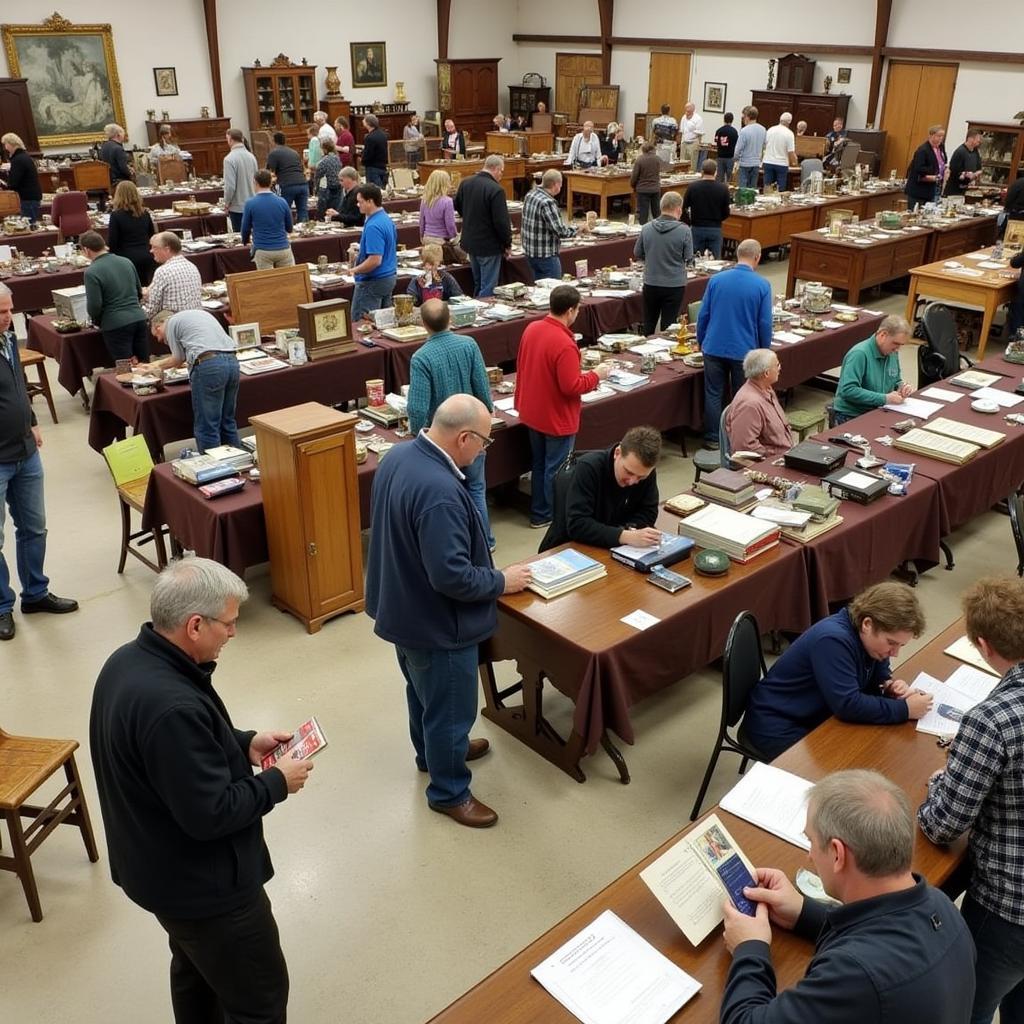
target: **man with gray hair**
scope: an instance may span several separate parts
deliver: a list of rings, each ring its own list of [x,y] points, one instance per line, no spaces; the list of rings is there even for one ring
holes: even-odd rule
[[[599,136],[594,132],[594,122],[589,120],[583,123],[581,131],[574,136],[570,146],[569,152],[564,162],[564,166],[576,169],[583,169],[592,168],[607,162],[607,157],[602,155]]]
[[[490,748],[487,739],[468,739],[477,713],[478,645],[493,634],[497,626],[496,601],[501,594],[520,592],[530,580],[529,567],[517,565],[498,572],[493,566],[484,525],[465,484],[465,471],[491,444],[491,412],[476,397],[456,393],[438,406],[430,425],[410,443],[397,445],[382,461],[373,480],[371,500],[371,534],[366,573],[366,611],[375,622],[374,633],[395,646],[399,667],[405,679],[410,731],[417,768],[431,777],[425,794],[430,808],[469,828],[491,827],[498,814],[473,796],[468,762],[483,756]]]
[[[106,138],[99,150],[99,159],[110,165],[111,191],[115,190],[120,181],[132,181],[134,177],[134,170],[131,165],[124,147],[126,136],[124,128],[116,123],[112,123],[105,126],[104,131]]]
[[[852,347],[843,359],[834,404],[835,418],[839,424],[885,404],[899,404],[914,391],[912,385],[902,380],[898,351],[910,339],[911,327],[902,316],[892,314],[883,319],[874,335]]]
[[[202,279],[198,267],[182,255],[182,241],[175,232],[165,231],[153,235],[150,240],[150,251],[157,265],[150,285],[143,288],[143,307],[149,320],[162,310],[178,312],[186,309],[202,309]]]
[[[505,192],[500,184],[505,162],[501,156],[493,154],[487,157],[481,171],[461,181],[454,202],[455,211],[463,218],[461,246],[469,254],[476,296],[480,298],[492,296],[500,274],[502,256],[509,253],[512,240],[512,231]]]
[[[329,221],[340,222],[346,227],[361,227],[366,219],[358,207],[356,191],[359,185],[359,173],[353,166],[344,166],[341,171],[339,177],[341,188],[341,201],[337,210],[329,208],[325,211],[324,219]]]
[[[539,184],[526,195],[523,206],[521,233],[525,255],[536,280],[547,278],[561,279],[562,270],[559,254],[561,238],[575,237],[577,229],[563,219],[556,200],[562,188],[563,180],[561,172],[552,168],[545,171]]]
[[[911,871],[915,831],[909,804],[904,791],[878,772],[848,769],[823,778],[810,792],[805,832],[810,841],[809,854],[826,893],[839,902],[838,906],[802,896],[779,868],[757,868],[757,887],[744,888],[744,895],[757,906],[751,917],[726,904],[724,941],[733,958],[720,1011],[721,1024],[768,1024],[799,1021],[827,1021],[831,1024],[904,1024],[908,1021],[964,1024],[969,1018],[975,988],[975,948],[965,922],[947,897]],[[771,923],[817,943],[805,978],[779,995],[770,955]]]
[[[134,903],[153,914],[170,938],[172,1003],[176,1024],[221,1020],[285,1024],[289,977],[271,907],[264,887],[274,873],[263,835],[262,817],[304,785],[313,764],[286,757],[255,775],[252,768],[292,734],[280,731],[261,732],[237,730],[213,685],[212,675],[223,647],[235,635],[240,607],[249,594],[243,581],[223,566],[208,559],[188,558],[170,563],[156,580],[151,599],[151,617],[136,638],[113,653],[102,668],[93,691],[89,741],[114,881]]]
[[[378,118],[372,114],[366,114],[363,119],[364,131],[362,160],[367,182],[384,189],[389,182],[388,137],[380,127]]]
[[[644,316],[644,334],[651,335],[656,331],[660,318],[661,330],[666,330],[677,318],[682,304],[686,282],[686,262],[693,257],[693,241],[690,227],[681,221],[683,200],[679,192],[669,191],[661,197],[659,217],[643,225],[634,247],[634,257],[644,261],[643,290]]]
[[[788,421],[775,392],[780,373],[780,364],[777,355],[769,348],[757,348],[748,352],[743,361],[743,369],[746,381],[736,394],[725,413],[725,426],[729,452],[734,453],[741,451],[754,453],[768,460],[777,458],[794,446]]]
[[[779,192],[787,191],[789,187],[789,167],[797,166],[794,134],[790,127],[792,120],[792,113],[786,112],[780,115],[779,123],[769,129],[766,134],[763,162],[764,187],[775,184]]]

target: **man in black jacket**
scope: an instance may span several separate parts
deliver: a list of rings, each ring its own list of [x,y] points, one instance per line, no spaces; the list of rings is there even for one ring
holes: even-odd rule
[[[555,479],[555,496],[553,520],[539,548],[543,551],[569,541],[609,548],[623,544],[649,548],[661,542],[661,532],[654,527],[658,512],[659,497],[656,468],[661,448],[661,435],[652,427],[641,426],[629,429],[620,443],[606,449],[582,453],[560,470]]]
[[[274,874],[263,836],[262,817],[304,785],[312,764],[286,757],[257,775],[251,770],[291,733],[237,731],[211,680],[221,649],[235,633],[240,604],[248,597],[245,583],[222,565],[207,559],[191,558],[172,562],[158,577],[151,599],[152,622],[144,624],[137,638],[116,651],[102,668],[94,690],[89,738],[114,881],[132,901],[155,915],[170,938],[172,1002],[176,1024],[225,1020],[263,1024],[283,1024],[286,1018],[288,977],[275,920],[263,886]]]
[[[366,114],[363,119],[363,126],[366,133],[363,140],[362,161],[367,181],[383,189],[387,187],[389,178],[388,169],[388,137],[380,127],[378,118],[372,114]]]
[[[499,184],[504,170],[504,161],[501,156],[493,154],[486,158],[483,170],[461,181],[454,202],[455,209],[462,219],[461,247],[469,254],[476,296],[480,298],[492,296],[499,277],[502,256],[508,254],[511,247],[512,231],[505,192]]]
[[[722,223],[730,216],[730,196],[728,186],[717,180],[717,161],[707,158],[701,166],[702,178],[688,187],[683,198],[683,217],[691,226],[694,255],[709,250],[716,259],[720,258],[723,238]]]
[[[757,868],[758,885],[742,891],[757,907],[753,918],[726,904],[724,941],[733,956],[720,1013],[721,1024],[774,1024],[827,1021],[831,1024],[905,1024],[909,1021],[927,1021],[931,1024],[964,1024],[970,1017],[975,987],[975,948],[964,920],[947,896],[910,871],[916,829],[905,792],[891,781],[874,771],[850,770],[828,775],[810,791],[805,832],[810,840],[810,857],[826,892],[842,904],[836,907],[802,896],[780,869]],[[804,979],[779,994],[770,955],[771,922],[817,942]]]
[[[341,201],[337,210],[328,209],[325,214],[325,219],[341,223],[347,227],[362,226],[365,220],[363,213],[359,210],[356,193],[359,183],[358,171],[353,167],[347,166],[342,168],[339,177],[341,185]]]
[[[9,159],[9,166],[6,176],[6,187],[19,195],[21,215],[34,222],[39,220],[42,193],[35,161],[25,150],[23,140],[17,135],[9,131],[0,138],[0,142]]]
[[[982,161],[978,151],[984,134],[978,129],[972,128],[968,132],[964,143],[957,147],[950,159],[948,176],[944,195],[949,196],[962,195],[980,179],[982,171]]]
[[[13,297],[9,288],[0,282],[0,641],[12,640],[16,634],[13,613],[15,594],[10,585],[10,573],[3,551],[5,505],[9,508],[15,528],[15,541],[21,588],[21,609],[24,614],[43,612],[60,614],[78,610],[77,601],[58,597],[48,591],[49,580],[43,572],[46,546],[46,527],[43,482],[43,468],[38,449],[42,444],[42,437],[27,394],[15,333],[12,327]]]

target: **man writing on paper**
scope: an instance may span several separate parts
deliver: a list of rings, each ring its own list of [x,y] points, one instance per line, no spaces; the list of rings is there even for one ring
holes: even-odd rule
[[[661,542],[661,532],[653,526],[657,518],[659,498],[656,471],[662,441],[660,433],[652,427],[643,426],[630,428],[619,443],[606,449],[581,453],[559,472],[568,479],[567,485],[556,476],[554,518],[539,548],[541,552],[568,541],[574,541],[607,548],[625,544],[640,547],[651,547]],[[564,498],[559,500],[560,483],[565,487]]]
[[[990,1022],[998,1007],[1002,1024],[1019,1024],[1024,1018],[1024,852],[1019,835],[1024,815],[1024,583],[1020,579],[991,577],[978,580],[963,595],[967,636],[991,668],[1003,677],[989,695],[964,715],[951,747],[945,771],[937,772],[929,782],[927,796],[917,815],[923,833],[935,843],[949,843],[967,831],[972,872],[961,911],[978,947],[977,987],[971,1023]]]
[[[802,896],[779,868],[758,868],[758,886],[744,889],[744,896],[758,904],[755,917],[748,916],[726,904],[724,941],[733,958],[720,1011],[721,1024],[774,1024],[820,1021],[830,1024],[905,1024],[909,1021],[926,1021],[930,1024],[962,1024],[967,1020],[974,991],[974,947],[964,922],[947,896],[910,871],[916,830],[905,793],[877,771],[849,770],[828,775],[810,790],[805,831],[811,843],[809,856],[827,894],[842,903],[837,907]],[[779,994],[770,955],[771,923],[817,942],[805,977]]]
[[[875,335],[853,346],[843,359],[834,405],[835,418],[838,425],[857,416],[887,404],[899,404],[914,390],[911,384],[901,381],[901,371],[898,354],[900,348],[909,341],[911,330],[906,320],[900,315],[889,315],[883,319]]]

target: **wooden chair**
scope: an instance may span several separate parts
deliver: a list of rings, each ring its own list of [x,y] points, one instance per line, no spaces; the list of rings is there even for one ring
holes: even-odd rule
[[[103,160],[89,160],[85,161],[74,161],[71,165],[71,173],[74,191],[110,193],[111,189],[110,165]]]
[[[58,423],[52,394],[45,365],[45,354],[33,350],[26,349],[19,351],[19,358],[24,372],[28,367],[35,366],[37,373],[37,381],[30,381],[26,372],[25,377],[26,388],[30,403],[36,395],[42,395],[47,403],[52,420],[54,424]]]
[[[90,862],[96,863],[99,857],[74,755],[78,741],[14,736],[0,730],[0,809],[7,824],[12,846],[12,856],[0,856],[0,868],[15,873],[21,881],[33,921],[39,923],[43,916],[30,858],[42,842],[62,823],[79,827]],[[61,769],[65,772],[66,785],[45,807],[26,803],[33,793]],[[21,818],[31,819],[29,826],[23,829]]]
[[[185,163],[179,156],[160,157],[157,163],[157,177],[160,184],[167,182],[183,182],[188,180],[188,173]]]
[[[1007,505],[1018,561],[1017,572],[1019,577],[1024,576],[1024,499],[1019,492],[1014,492],[1007,498]]]
[[[21,209],[20,197],[17,193],[6,189],[0,192],[0,217],[12,216],[19,216]]]
[[[151,529],[132,532],[131,525],[132,509],[142,515],[150,476],[153,468],[152,456],[142,435],[135,435],[122,441],[115,442],[102,450],[118,494],[122,528],[120,555],[117,573],[122,575],[129,553],[158,574],[168,564],[164,541],[165,526],[158,525]],[[155,562],[149,559],[134,542],[140,545],[151,541],[154,545]]]

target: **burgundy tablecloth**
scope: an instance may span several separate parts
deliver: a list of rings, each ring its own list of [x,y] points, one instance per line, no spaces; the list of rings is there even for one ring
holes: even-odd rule
[[[874,333],[883,315],[862,310],[857,321],[838,328],[821,331],[795,343],[773,341],[772,348],[778,356],[781,370],[777,389],[786,390],[813,378],[822,372],[840,365],[845,355],[854,344],[865,339]]]

